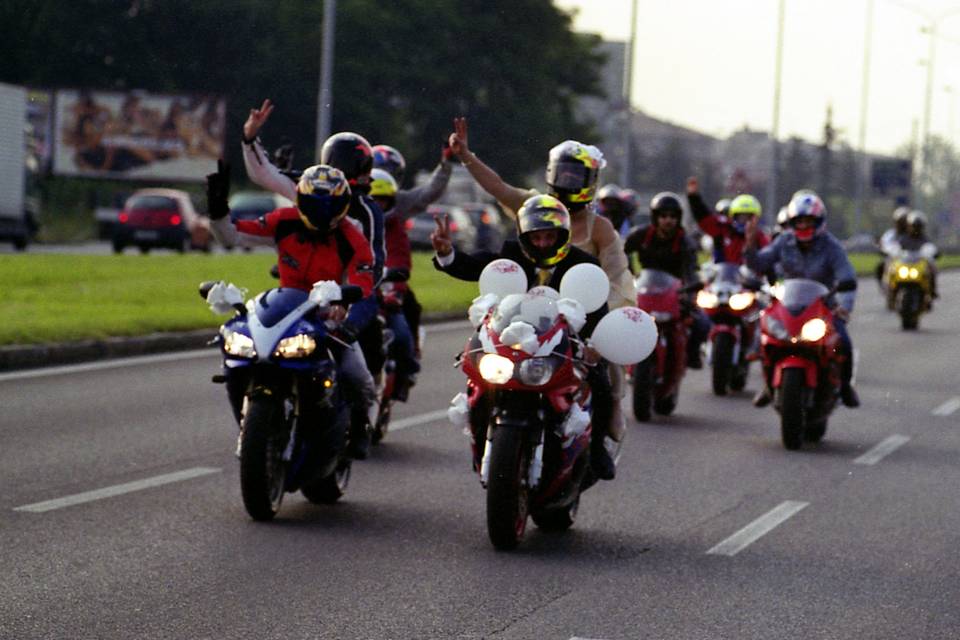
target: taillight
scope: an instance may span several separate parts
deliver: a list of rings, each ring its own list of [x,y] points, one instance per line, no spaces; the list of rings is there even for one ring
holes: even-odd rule
[[[129,215],[125,212],[122,212],[118,215],[118,219],[119,223],[123,224],[127,223],[129,219]]]
[[[407,219],[405,222],[405,229],[410,230],[414,228],[414,223],[413,219]]]
[[[170,224],[174,226],[178,226],[181,222],[182,219],[180,215],[176,214],[172,214],[170,218]]]

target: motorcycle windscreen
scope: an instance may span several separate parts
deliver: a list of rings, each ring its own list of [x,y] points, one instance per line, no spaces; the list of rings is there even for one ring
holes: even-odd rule
[[[529,293],[507,295],[499,304],[492,318],[492,327],[495,332],[500,333],[514,322],[523,322],[532,326],[538,335],[547,331],[556,323],[559,313],[556,303],[549,297]]]
[[[669,290],[679,286],[679,280],[672,275],[664,271],[646,268],[642,270],[635,283],[638,293],[653,294]]]
[[[793,315],[797,315],[812,304],[818,299],[825,297],[829,294],[829,289],[821,283],[813,280],[805,279],[788,279],[783,282],[776,295],[780,301]]]
[[[278,288],[265,291],[256,298],[256,313],[257,317],[264,327],[272,327],[285,317],[294,309],[305,302],[308,298],[308,292],[299,289],[289,288]]]

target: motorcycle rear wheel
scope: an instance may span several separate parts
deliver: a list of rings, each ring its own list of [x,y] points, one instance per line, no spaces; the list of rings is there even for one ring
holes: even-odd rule
[[[783,371],[783,376],[779,392],[781,396],[780,406],[781,418],[781,436],[784,447],[789,450],[797,450],[802,446],[804,435],[804,425],[805,419],[803,405],[803,391],[805,384],[803,369],[787,369]]]
[[[725,332],[720,332],[715,336],[712,351],[712,387],[715,395],[722,396],[727,394],[728,386],[732,386],[733,362],[734,349],[736,345],[734,336]]]
[[[315,504],[334,504],[344,495],[350,478],[351,462],[348,458],[339,463],[335,471],[331,474],[309,485],[301,487],[301,492],[308,501]]]
[[[250,399],[244,419],[240,460],[240,481],[242,498],[245,508],[252,519],[259,521],[271,521],[278,511],[282,502],[286,477],[286,464],[282,458],[289,434],[283,428],[283,410],[281,405],[275,401],[261,397]]]
[[[633,410],[635,419],[640,422],[645,422],[650,420],[651,416],[651,400],[653,387],[652,378],[652,363],[648,359],[635,365],[633,371]]]
[[[580,495],[568,506],[545,511],[532,515],[532,518],[537,527],[545,531],[557,532],[567,530],[574,524],[579,506]]]
[[[677,405],[678,397],[676,392],[668,396],[661,398],[655,399],[653,407],[655,412],[658,414],[667,416],[672,414]]]
[[[528,488],[527,484],[528,456],[522,432],[518,429],[509,427],[498,427],[493,432],[489,465],[489,477],[487,487],[487,527],[489,537],[494,547],[499,550],[511,550],[517,546],[525,533],[528,510]]]

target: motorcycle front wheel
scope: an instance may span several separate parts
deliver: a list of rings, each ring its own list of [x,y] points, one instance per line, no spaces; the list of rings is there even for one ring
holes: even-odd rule
[[[256,521],[268,521],[274,518],[280,507],[283,498],[286,475],[286,464],[283,460],[283,454],[290,433],[284,428],[282,405],[271,399],[259,397],[250,399],[244,419],[240,460],[240,476],[241,492],[245,508],[250,516]]]
[[[922,296],[921,292],[918,288],[911,286],[902,292],[900,302],[900,311],[902,330],[914,330],[918,327],[920,311],[922,304]]]
[[[805,384],[805,372],[801,369],[784,369],[779,392],[781,396],[780,408],[781,414],[781,436],[784,447],[789,450],[796,450],[801,447],[804,437],[804,424],[803,391]]]
[[[736,345],[734,335],[724,332],[720,332],[715,335],[712,350],[712,386],[714,394],[720,396],[726,396],[728,388],[731,384],[731,378],[733,370],[733,358]]]
[[[633,369],[633,410],[636,420],[640,422],[645,422],[650,420],[651,416],[651,407],[653,384],[652,363],[649,357],[648,359],[635,365]]]
[[[528,489],[527,482],[528,458],[522,431],[516,428],[506,427],[498,427],[493,432],[489,465],[489,477],[487,487],[487,525],[489,537],[494,547],[499,550],[511,550],[517,546],[525,533],[528,510]]]

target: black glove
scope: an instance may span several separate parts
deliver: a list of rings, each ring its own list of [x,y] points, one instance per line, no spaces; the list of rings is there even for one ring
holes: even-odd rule
[[[218,220],[224,218],[229,212],[228,199],[230,187],[230,165],[222,159],[218,159],[218,172],[206,175],[207,203],[208,214],[211,220]]]

